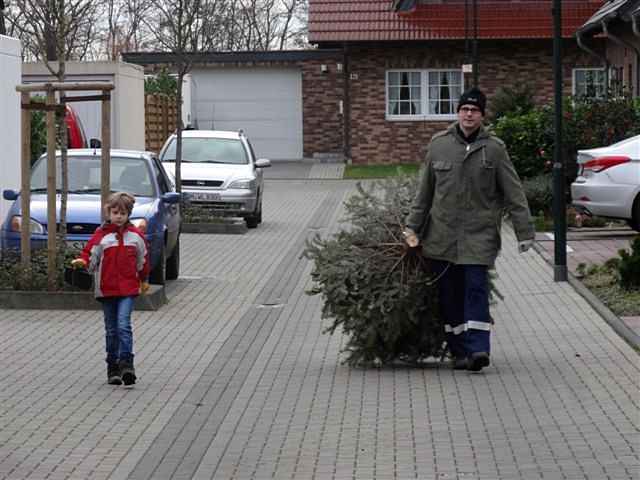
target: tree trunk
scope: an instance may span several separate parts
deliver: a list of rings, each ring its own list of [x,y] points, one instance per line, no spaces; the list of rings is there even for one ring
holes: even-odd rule
[[[181,171],[182,149],[182,95],[184,72],[184,67],[180,63],[179,68],[176,101],[176,137],[177,135],[176,146],[175,172],[176,190],[180,194],[182,190],[181,185]]]
[[[4,13],[5,5],[3,0],[0,0],[0,35],[7,35],[6,30],[4,15]]]

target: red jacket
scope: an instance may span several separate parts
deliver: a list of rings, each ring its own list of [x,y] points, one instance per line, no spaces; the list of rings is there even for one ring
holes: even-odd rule
[[[146,241],[142,232],[129,222],[121,227],[107,222],[97,229],[79,256],[88,264],[88,271],[94,273],[95,298],[109,297],[132,296],[139,294],[140,282],[146,280],[149,274],[149,255]]]

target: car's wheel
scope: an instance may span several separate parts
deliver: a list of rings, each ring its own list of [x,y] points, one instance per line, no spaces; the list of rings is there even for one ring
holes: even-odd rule
[[[246,224],[248,228],[257,228],[258,224],[262,221],[261,217],[262,203],[260,199],[255,211],[249,216],[245,217]]]
[[[179,275],[180,259],[180,244],[179,237],[171,255],[167,260],[166,265],[166,276],[165,274],[167,280],[173,280],[177,279]]]
[[[632,229],[637,230],[635,231],[640,232],[640,194],[635,199],[633,204],[632,211],[632,217],[629,223]]]
[[[150,283],[160,285],[164,285],[166,281],[166,273],[165,269],[166,263],[166,257],[165,246],[163,245],[161,250],[160,257],[158,263],[155,268],[151,271],[149,279]]]

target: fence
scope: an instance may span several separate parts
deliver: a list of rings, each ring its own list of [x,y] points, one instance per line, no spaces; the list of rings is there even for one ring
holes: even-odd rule
[[[174,132],[176,128],[176,105],[175,98],[160,94],[145,94],[145,147],[147,151],[159,152],[167,137]]]

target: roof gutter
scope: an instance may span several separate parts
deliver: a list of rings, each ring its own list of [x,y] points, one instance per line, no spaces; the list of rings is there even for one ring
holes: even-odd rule
[[[608,87],[609,81],[609,67],[610,65],[606,55],[602,55],[598,53],[594,50],[588,47],[584,42],[582,37],[583,33],[579,29],[576,33],[577,44],[580,48],[591,55],[601,60],[604,68],[605,74],[605,85]],[[605,91],[605,99],[608,95],[608,88]]]
[[[617,36],[613,34],[608,30],[606,20],[601,21],[603,32],[609,38],[619,45],[623,47],[629,48],[635,51],[636,57],[636,67],[635,84],[634,89],[636,94],[640,94],[640,50],[637,46],[623,40]],[[637,29],[637,25],[634,16],[633,19],[633,24],[634,32],[638,36]]]

